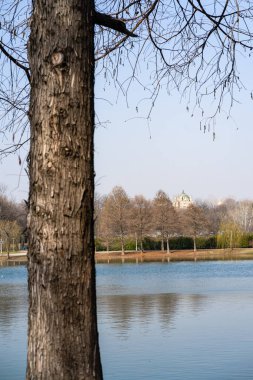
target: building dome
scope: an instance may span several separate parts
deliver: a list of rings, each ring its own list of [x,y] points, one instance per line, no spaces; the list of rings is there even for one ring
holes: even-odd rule
[[[181,194],[176,197],[173,203],[174,207],[177,208],[183,209],[187,208],[191,203],[192,205],[192,198],[187,194],[183,190]]]
[[[191,201],[191,200],[190,196],[185,193],[184,190],[183,190],[181,195],[179,196],[181,200],[186,201]]]

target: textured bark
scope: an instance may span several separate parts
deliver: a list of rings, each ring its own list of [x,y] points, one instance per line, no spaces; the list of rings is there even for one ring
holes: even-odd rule
[[[29,228],[30,232],[29,251],[29,324],[27,380],[79,380],[102,379],[96,317],[96,308],[93,223],[94,174],[93,161],[94,109],[94,66],[93,25],[92,19],[94,7],[93,0],[34,0],[34,5],[29,46],[29,57],[31,72],[31,87],[30,118],[31,128]]]

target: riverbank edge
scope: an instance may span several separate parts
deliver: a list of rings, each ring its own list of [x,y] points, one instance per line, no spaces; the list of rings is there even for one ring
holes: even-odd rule
[[[121,252],[100,252],[96,253],[96,263],[102,263],[118,261],[127,262],[127,261],[148,262],[156,262],[154,261],[163,262],[198,261],[235,260],[253,260],[253,248],[238,248],[233,250],[227,249],[197,250],[195,253],[193,250],[189,250],[171,251],[170,253],[158,251],[147,251],[143,252],[127,251],[123,256]]]
[[[117,251],[103,252],[96,252],[95,257],[96,263],[121,262],[166,262],[196,261],[241,260],[253,260],[253,248],[238,248],[233,250],[229,249],[196,250],[198,251],[189,250],[171,251],[170,253],[159,251],[146,251],[142,252],[130,251],[126,251],[123,256],[122,253]],[[20,262],[22,263],[27,261],[27,252],[23,251],[22,252],[12,253],[8,260],[7,255],[0,256],[0,262]]]

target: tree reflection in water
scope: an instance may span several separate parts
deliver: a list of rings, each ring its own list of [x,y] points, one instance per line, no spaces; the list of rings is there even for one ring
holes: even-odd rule
[[[137,323],[142,325],[145,332],[145,326],[152,325],[154,320],[157,320],[161,329],[167,332],[170,327],[173,327],[174,318],[179,308],[181,313],[183,308],[186,306],[196,313],[200,312],[206,296],[197,294],[191,295],[185,295],[173,293],[166,294],[160,293],[162,294],[126,295],[102,295],[98,297],[98,315],[111,320],[113,328],[117,329],[120,336],[123,337],[128,331],[132,329],[132,325]]]

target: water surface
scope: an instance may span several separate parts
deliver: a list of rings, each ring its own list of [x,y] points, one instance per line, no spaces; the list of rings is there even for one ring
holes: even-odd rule
[[[27,324],[27,279],[26,266],[16,266],[14,267],[0,267],[0,380],[20,380],[25,378],[26,348]]]
[[[220,380],[253,379],[253,326],[252,322],[253,308],[253,261],[232,262],[223,262],[153,263],[131,264],[97,264],[98,313],[100,341],[105,380],[152,380]],[[25,376],[27,306],[26,268],[22,267],[0,268],[0,380],[23,380]]]

